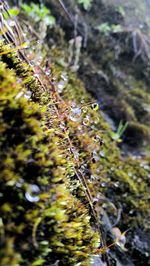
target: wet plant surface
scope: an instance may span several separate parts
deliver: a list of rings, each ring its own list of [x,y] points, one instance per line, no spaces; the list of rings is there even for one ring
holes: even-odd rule
[[[10,15],[6,20],[7,31],[2,27],[0,46],[0,55],[1,59],[0,68],[0,118],[1,124],[0,137],[1,159],[0,167],[1,201],[1,209],[0,230],[2,242],[0,264],[4,266],[29,265],[45,265],[149,265],[150,261],[149,218],[149,185],[150,177],[149,136],[149,66],[148,62],[149,52],[149,44],[146,32],[124,24],[124,9],[116,9],[113,5],[105,6],[103,2],[97,1],[89,6],[84,1],[79,3],[65,0],[66,10],[60,5],[60,1],[44,1],[47,7],[32,5],[33,16],[23,7],[17,20]],[[24,36],[24,41],[16,44],[19,36]],[[10,16],[13,23],[9,24]],[[76,17],[74,24],[71,20]],[[66,16],[68,11],[71,17]],[[20,22],[22,30],[18,27]]]

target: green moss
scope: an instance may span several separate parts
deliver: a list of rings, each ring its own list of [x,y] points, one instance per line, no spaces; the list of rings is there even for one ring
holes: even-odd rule
[[[147,185],[150,168],[149,167],[149,158],[132,158],[123,159],[115,142],[112,142],[109,134],[110,128],[103,118],[101,113],[93,111],[90,103],[95,101],[91,97],[85,90],[82,82],[78,80],[74,74],[69,74],[69,83],[63,94],[63,98],[67,100],[75,101],[77,106],[87,105],[85,109],[83,107],[83,112],[82,117],[79,123],[68,122],[69,130],[71,133],[72,139],[77,149],[82,155],[84,159],[90,163],[86,166],[89,171],[88,178],[91,174],[95,179],[92,184],[88,183],[93,195],[96,195],[100,191],[103,193],[116,204],[120,203],[123,208],[123,217],[122,224],[127,228],[129,223],[131,223],[131,227],[136,227],[149,228],[149,224],[147,218],[145,221],[144,216],[149,217],[148,199],[149,189]],[[148,127],[137,122],[130,122],[127,131],[134,125],[138,126],[139,130],[135,129],[134,135],[136,140],[139,141],[139,134],[142,141],[144,135],[149,136]],[[124,108],[131,120],[136,119],[134,111],[131,106],[124,102]],[[97,160],[94,164],[91,160],[92,156],[92,151],[96,152]],[[85,127],[83,123],[84,119],[88,114],[89,122]],[[92,140],[98,135],[99,136],[98,143],[93,144]],[[60,70],[60,66],[58,66],[58,73]],[[79,194],[79,189],[75,192]],[[59,57],[63,55],[58,53]],[[146,130],[145,134],[142,130]],[[102,145],[100,144],[100,140],[102,141]],[[80,190],[80,198],[82,194]],[[135,216],[131,215],[135,212]],[[79,125],[79,132],[77,128]],[[57,63],[58,58],[56,60]]]
[[[69,192],[66,178],[65,177],[65,167],[67,167],[67,162],[63,154],[56,141],[57,137],[54,130],[49,130],[44,124],[46,115],[46,111],[41,104],[35,103],[30,99],[26,98],[27,89],[23,86],[26,84],[29,90],[31,84],[31,92],[33,89],[32,83],[26,83],[26,76],[30,75],[30,71],[23,69],[26,73],[25,80],[21,74],[22,82],[17,84],[16,65],[11,65],[15,70],[9,69],[10,65],[0,63],[0,71],[1,87],[0,110],[1,130],[0,134],[1,160],[0,166],[1,172],[0,176],[1,194],[1,211],[2,223],[1,227],[3,247],[1,251],[1,265],[46,265],[59,259],[62,265],[74,265],[77,261],[87,265],[90,258],[88,255],[92,254],[98,241],[98,234],[93,231],[90,225],[90,218],[88,214],[88,209],[74,196]],[[5,57],[5,63],[10,55]],[[34,90],[36,83],[34,80]]]
[[[1,94],[0,118],[1,122],[0,136],[1,158],[1,172],[0,179],[2,204],[1,209],[1,232],[3,244],[1,265],[49,265],[59,260],[61,265],[75,265],[79,263],[84,266],[90,265],[90,257],[94,252],[100,238],[91,203],[100,192],[116,205],[120,202],[123,207],[122,213],[123,219],[123,227],[127,229],[130,223],[131,228],[135,227],[148,228],[148,218],[150,214],[148,206],[149,189],[147,185],[149,173],[149,158],[135,160],[131,158],[123,159],[115,141],[110,138],[110,127],[103,117],[101,111],[97,111],[92,108],[94,100],[86,91],[82,82],[78,80],[75,74],[69,73],[68,84],[60,96],[45,80],[45,75],[41,72],[40,77],[44,83],[44,88],[35,75],[34,70],[14,53],[9,51],[9,47],[0,42],[0,52],[7,51],[2,57],[3,63],[0,64]],[[62,71],[69,71],[58,62],[64,57],[65,62],[65,51],[50,51],[56,64],[53,71],[56,87]],[[71,110],[74,105],[81,109],[81,116],[77,122],[70,119]],[[136,121],[135,109],[127,104],[129,117]],[[87,196],[87,186],[90,191],[91,200]],[[31,92],[31,98],[27,100],[27,92]],[[103,202],[99,201],[97,205],[101,208]],[[122,107],[126,112],[126,106],[124,102]],[[130,211],[134,211],[135,215],[131,215]],[[142,217],[147,216],[147,221]],[[97,211],[100,217],[101,211]]]

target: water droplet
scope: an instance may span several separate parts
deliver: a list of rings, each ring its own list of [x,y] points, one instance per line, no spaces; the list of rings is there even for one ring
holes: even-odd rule
[[[93,150],[92,155],[95,162],[99,161],[100,158],[95,150],[94,152]]]
[[[71,107],[74,108],[76,107],[76,102],[72,102]]]
[[[103,141],[99,135],[97,135],[94,137],[94,141],[100,144],[101,145],[103,145]]]
[[[102,157],[105,157],[105,152],[104,151],[100,151],[99,155]]]
[[[31,66],[35,66],[35,64],[33,60],[29,60],[31,61],[29,62]]]
[[[137,178],[136,175],[133,175],[132,178],[134,180],[138,179]]]
[[[131,216],[134,212],[134,210],[132,208],[129,212],[130,215],[131,213]]]
[[[96,119],[95,117],[94,123],[96,126],[99,122],[101,120],[97,117]]]
[[[78,129],[81,133],[82,129],[82,126],[80,126],[82,125],[78,126]]]
[[[101,185],[101,187],[106,187],[106,183],[104,182],[102,182]]]
[[[88,126],[90,124],[90,120],[89,116],[86,116],[83,120],[83,125]]]
[[[93,138],[95,142],[99,142],[100,137],[97,135],[95,136],[93,137],[95,138]]]
[[[87,168],[87,164],[86,163],[82,165],[81,164],[81,169],[84,170]]]
[[[62,92],[66,85],[66,82],[64,80],[60,80],[57,85],[57,90],[59,93],[63,93]]]
[[[61,77],[65,82],[68,82],[68,76],[66,72],[62,72]]]
[[[117,189],[119,186],[119,182],[115,182],[114,185]]]
[[[87,113],[88,111],[88,106],[87,108],[86,106],[82,108],[83,113]]]
[[[21,91],[16,95],[15,99],[18,99],[22,97],[24,93],[25,92]]]
[[[98,168],[97,168],[96,170],[96,174],[98,174],[98,175],[102,172],[100,171],[104,169]]]
[[[35,62],[36,64],[34,65],[39,66],[40,66],[42,62],[43,58],[42,56],[38,56],[38,58],[36,58]]]
[[[16,182],[16,186],[17,188],[21,188],[24,182],[24,180],[23,179],[19,179],[17,183]]]
[[[24,38],[25,40],[27,36],[27,34],[23,32],[22,34]]]
[[[26,91],[26,94],[25,92],[24,96],[26,99],[31,99],[31,95],[32,95],[31,91]]]
[[[8,23],[10,27],[14,27],[16,25],[15,21],[11,20],[8,22]]]
[[[98,103],[93,103],[91,106],[91,108],[95,111],[96,111],[100,108],[99,107]]]
[[[66,128],[65,123],[63,122],[61,122],[60,125],[59,125],[62,130],[65,130]]]
[[[71,153],[73,153],[75,159],[78,159],[79,158],[79,154],[75,147],[71,147],[70,150]]]
[[[137,180],[138,183],[141,183],[142,181],[141,177],[140,179],[139,177]]]
[[[40,66],[41,64],[41,60],[37,60],[36,63],[37,66]]]
[[[25,49],[29,47],[30,47],[30,45],[29,41],[24,42],[22,45],[24,49],[25,47]]]
[[[52,73],[50,72],[52,71],[48,70],[44,73],[48,76]]]
[[[30,185],[27,190],[25,194],[25,198],[30,202],[38,202],[39,200],[39,196],[40,190],[38,186],[34,184],[32,185]]]
[[[36,78],[40,77],[38,76],[40,75],[36,73],[35,72],[33,76]]]
[[[43,41],[42,40],[38,40],[37,43],[38,44],[42,44]]]
[[[71,111],[69,116],[70,120],[74,121],[75,122],[79,121],[81,116],[82,112],[80,107],[73,107],[75,108],[71,108]]]
[[[130,172],[128,172],[128,176],[131,177],[132,177],[133,174]]]
[[[96,130],[96,128],[93,124],[91,127],[92,130]]]
[[[92,180],[93,182],[96,178],[92,175],[90,177],[91,182]]]

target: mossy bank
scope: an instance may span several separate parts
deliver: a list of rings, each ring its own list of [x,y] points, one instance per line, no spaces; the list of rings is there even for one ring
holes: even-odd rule
[[[149,196],[150,160],[148,156],[123,157],[117,143],[111,137],[111,128],[105,120],[102,112],[95,101],[86,91],[83,84],[77,77],[65,64],[67,56],[68,44],[64,38],[63,31],[57,27],[50,31],[51,37],[51,42],[56,44],[50,48],[46,45],[41,47],[41,53],[46,59],[39,68],[26,63],[1,40],[0,47],[0,54],[1,58],[0,69],[0,111],[1,129],[0,133],[1,161],[0,165],[1,171],[0,177],[1,191],[1,218],[0,223],[2,243],[1,266],[30,265],[34,266],[41,265],[51,265],[55,263],[59,265],[90,265],[92,258],[102,243],[102,237],[108,236],[108,243],[113,241],[112,234],[112,226],[117,219],[119,209],[121,209],[121,216],[117,224],[122,232],[129,229],[127,236],[127,252],[118,247],[109,251],[109,261],[113,261],[113,251],[119,256],[131,258],[139,265],[143,265],[149,262],[148,248],[140,247],[136,241],[136,237],[141,238],[142,233],[146,235],[150,229],[149,219],[150,213],[148,206]],[[110,222],[110,227],[106,220],[106,216]],[[51,64],[46,64],[51,59]]]

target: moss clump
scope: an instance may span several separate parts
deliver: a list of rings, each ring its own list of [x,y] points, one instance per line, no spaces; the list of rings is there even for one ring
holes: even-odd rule
[[[1,235],[2,239],[1,256],[1,265],[48,265],[52,262],[59,260],[62,265],[74,265],[77,261],[82,263],[82,265],[88,265],[89,260],[98,240],[98,235],[91,229],[90,222],[90,218],[88,214],[88,209],[74,196],[69,192],[65,170],[67,163],[56,141],[57,137],[54,130],[49,130],[44,124],[46,113],[45,108],[29,99],[27,93],[30,87],[29,85],[27,90],[24,86],[24,80],[22,74],[22,81],[18,80],[16,73],[5,64],[0,62],[0,78],[1,82],[0,89],[1,94],[0,99],[0,118],[1,122],[0,141],[1,159],[0,166],[1,172],[0,176],[1,194],[1,205],[0,209],[1,215]]]

